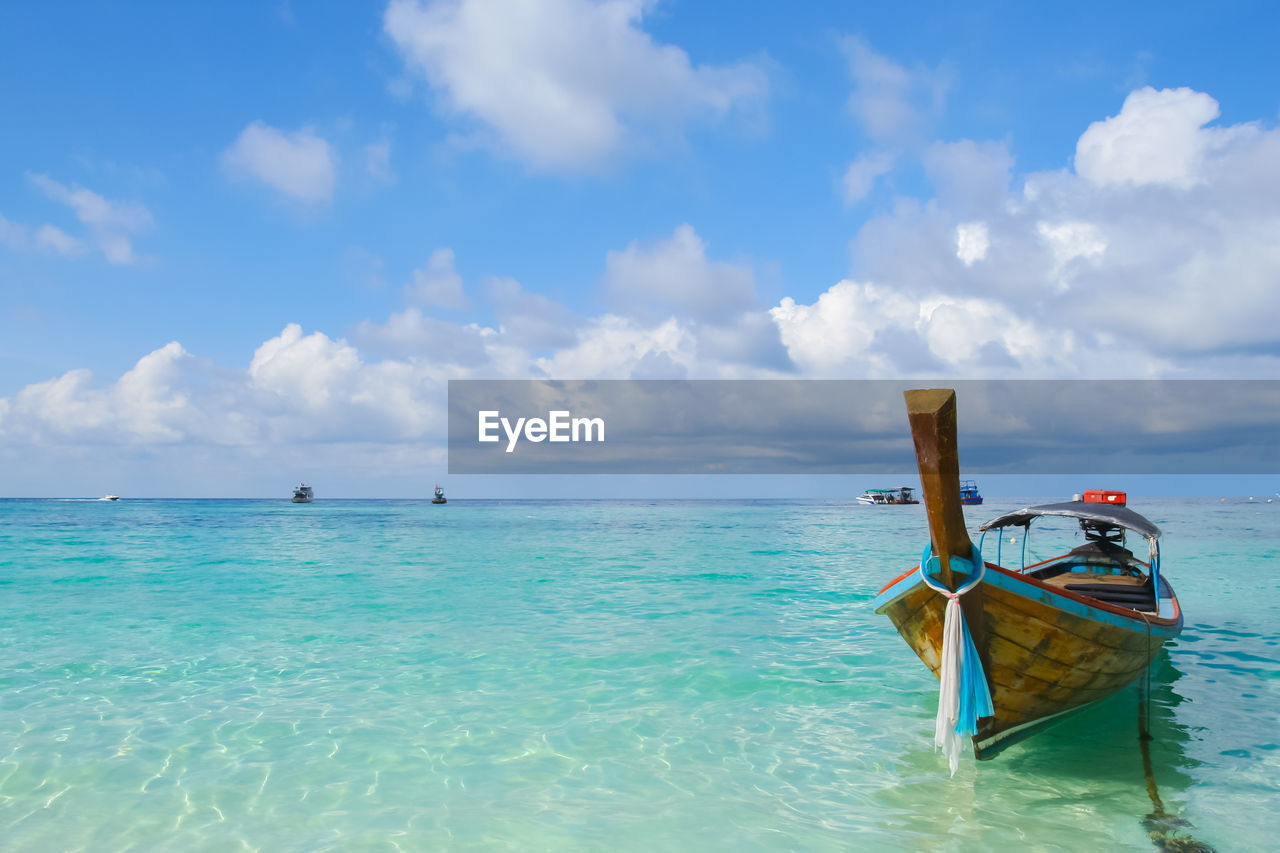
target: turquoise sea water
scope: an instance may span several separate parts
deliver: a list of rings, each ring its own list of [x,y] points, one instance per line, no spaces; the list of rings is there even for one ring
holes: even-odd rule
[[[931,746],[937,684],[870,602],[883,584],[914,564],[927,534],[920,507],[861,507],[841,502],[409,502],[387,501],[39,501],[0,501],[0,848],[7,850],[807,850],[1154,849],[1143,820],[1151,811],[1137,735],[1139,695],[1136,686],[979,766],[968,756],[953,780]],[[1176,829],[1222,851],[1274,849],[1280,822],[1280,504],[1161,499],[1133,505],[1165,528],[1164,565],[1188,616],[1185,632],[1155,666],[1152,759],[1165,811],[1189,824]],[[1016,505],[997,500],[968,511],[974,523]]]

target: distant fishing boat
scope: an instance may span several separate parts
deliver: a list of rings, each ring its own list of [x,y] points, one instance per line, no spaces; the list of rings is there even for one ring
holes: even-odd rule
[[[897,489],[869,489],[855,500],[859,503],[869,505],[894,505],[919,504],[913,495],[914,489],[910,487],[901,487]]]
[[[312,503],[314,496],[313,488],[304,482],[294,488],[292,499],[292,503]]]
[[[931,538],[921,564],[885,585],[873,603],[876,612],[887,616],[918,656],[942,681],[935,737],[955,767],[959,739],[971,737],[976,758],[985,760],[1058,718],[1109,697],[1141,676],[1163,644],[1180,633],[1184,619],[1176,595],[1160,572],[1159,527],[1128,508],[1123,492],[1086,492],[1080,500],[1022,508],[980,525],[982,532],[1021,528],[1024,564],[1018,569],[1001,567],[999,546],[995,563],[981,561],[982,539],[975,549],[965,529],[959,486],[954,392],[949,390],[907,391],[906,400],[922,482]],[[1029,566],[1025,564],[1026,535],[1034,521],[1045,517],[1075,518],[1084,534],[1084,544],[1067,553]],[[1136,533],[1149,543],[1146,562],[1125,548],[1125,531]]]
[[[960,483],[960,495],[961,503],[965,505],[982,505],[983,499],[974,480],[965,480]]]
[[[434,504],[446,504],[447,500],[441,487],[437,484],[434,491],[434,496],[431,502]]]

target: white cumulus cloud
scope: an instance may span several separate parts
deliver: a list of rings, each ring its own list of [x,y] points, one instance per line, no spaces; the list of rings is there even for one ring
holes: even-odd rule
[[[446,247],[434,251],[425,267],[413,271],[411,284],[406,287],[406,298],[412,302],[454,309],[462,309],[468,305],[461,277],[456,271],[454,252]]]
[[[984,222],[969,222],[956,225],[956,255],[967,266],[971,266],[976,262],[985,258],[990,245],[989,230]]]
[[[81,242],[55,226],[46,223],[37,229],[34,237],[36,246],[42,248],[48,248],[65,255],[76,254],[83,249]]]
[[[884,152],[874,152],[857,157],[847,168],[843,177],[843,182],[845,201],[850,204],[855,204],[863,199],[871,192],[877,179],[891,170],[894,163],[893,156]]]
[[[25,224],[12,221],[0,215],[0,244],[14,251],[25,251],[33,248],[51,250],[63,255],[72,255],[80,252],[84,249],[83,243],[52,224],[44,224],[33,230]]]
[[[1038,329],[1071,331],[1078,354],[1116,348],[1109,342],[1122,341],[1126,358],[1113,357],[1109,368],[1136,377],[1156,371],[1195,372],[1233,352],[1239,369],[1251,375],[1273,363],[1265,354],[1280,345],[1272,318],[1280,307],[1280,163],[1280,131],[1253,122],[1215,128],[1204,123],[1218,112],[1212,97],[1188,90],[1141,90],[1127,97],[1119,115],[1082,129],[1075,169],[1012,176],[1012,160],[1004,145],[964,141],[926,146],[923,160],[938,192],[928,201],[900,200],[893,210],[871,219],[855,236],[855,277],[920,301],[941,297],[985,300]],[[1054,369],[1108,371],[1083,355],[1074,366],[1063,361]],[[986,225],[986,247],[978,264],[978,245],[969,226],[976,221]],[[1029,361],[1049,370],[1050,362]],[[1005,347],[1016,358],[1020,349]]]
[[[1205,160],[1219,146],[1229,141],[1232,130],[1204,129],[1205,125],[1219,116],[1219,104],[1210,95],[1187,88],[1157,90],[1147,87],[1131,93],[1126,99],[1119,114],[1091,124],[1077,142],[1075,165],[1078,174],[1095,184],[1142,185],[1150,184],[1186,188],[1205,180]]]
[[[690,331],[673,318],[651,326],[617,315],[607,315],[587,321],[574,345],[537,360],[538,367],[549,377],[598,378],[685,378],[694,366],[696,359],[696,342]]]
[[[940,70],[924,68],[909,69],[873,49],[865,39],[851,35],[839,41],[854,86],[846,105],[866,136],[873,144],[873,148],[859,155],[846,168],[841,182],[846,204],[857,204],[869,195],[880,177],[891,172],[907,152],[918,151],[928,138],[928,131],[942,113],[948,84],[947,76]]]
[[[449,110],[476,119],[501,146],[535,168],[566,172],[595,170],[630,142],[675,129],[694,117],[722,117],[737,107],[757,100],[767,88],[763,73],[749,62],[726,66],[697,66],[681,48],[657,43],[639,26],[648,3],[631,1],[593,2],[586,0],[441,0],[425,3],[414,0],[392,0],[384,14],[384,27],[411,71],[425,78]]]
[[[871,139],[881,145],[903,146],[921,142],[929,126],[941,112],[944,105],[949,82],[945,73],[935,69],[921,68],[909,69],[873,49],[864,38],[848,37],[840,41],[855,88],[847,101],[849,109]]]
[[[1098,227],[1089,222],[1066,222],[1054,224],[1040,221],[1037,225],[1037,231],[1050,246],[1057,265],[1059,269],[1077,258],[1096,259],[1105,253],[1108,244]]]
[[[646,246],[634,241],[621,251],[611,250],[606,254],[604,288],[617,304],[631,310],[650,310],[660,314],[672,312],[704,321],[728,320],[755,306],[757,300],[753,272],[749,267],[709,260],[706,253],[707,245],[689,224],[678,226],[670,238]]]
[[[846,280],[835,284],[807,306],[787,296],[771,312],[793,362],[808,376],[891,378],[916,375],[1015,376],[1072,375],[1079,365],[1072,365],[1075,347],[1071,334],[1038,328],[996,300],[948,295],[941,291],[909,295],[884,285]]]
[[[337,177],[337,155],[327,141],[307,127],[287,134],[258,120],[246,126],[222,157],[223,166],[234,176],[260,181],[291,199],[312,204],[326,202],[332,198]]]
[[[352,345],[317,332],[305,335],[299,325],[292,324],[257,348],[247,369],[219,366],[190,354],[176,341],[147,354],[114,382],[99,388],[88,370],[74,370],[54,379],[27,386],[8,399],[0,398],[0,445],[67,444],[120,445],[184,444],[270,448],[306,441],[374,441],[394,444],[421,439],[442,426],[444,375],[431,367],[402,360],[366,361]]]
[[[59,440],[110,443],[120,442],[167,443],[198,436],[200,425],[185,389],[193,359],[177,342],[172,342],[140,359],[136,365],[107,388],[94,388],[89,370],[72,370],[58,378],[28,386],[19,391],[0,412],[0,435],[10,442],[44,444]]]
[[[146,207],[136,202],[114,202],[84,187],[63,184],[45,174],[28,174],[28,179],[50,199],[70,208],[81,223],[86,226],[92,240],[108,261],[114,264],[134,264],[140,259],[135,253],[132,241],[135,236],[148,230],[152,224],[152,216]],[[38,229],[35,237],[36,245],[66,254],[79,251],[81,245],[79,241],[54,226],[46,225]]]
[[[1008,195],[1014,163],[1013,158],[1004,144],[991,142],[978,143],[968,139],[950,143],[936,142],[927,146],[922,155],[924,166],[937,191],[937,201],[958,214],[967,216],[974,212],[984,213],[1001,204]]]
[[[505,339],[520,347],[532,350],[554,349],[571,346],[577,341],[577,328],[581,321],[566,306],[541,294],[526,290],[516,279],[508,277],[491,277],[486,284],[487,297],[499,322],[499,331]]]

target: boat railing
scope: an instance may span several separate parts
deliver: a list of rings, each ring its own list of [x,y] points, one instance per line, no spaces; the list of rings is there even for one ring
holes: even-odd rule
[[[1160,560],[1159,543],[1157,539],[1149,539],[1149,560],[1145,563],[1139,559],[1134,561],[1139,565],[1145,565],[1148,570],[1154,592],[1154,599],[1158,609],[1160,598],[1160,580],[1159,576]],[[1034,568],[1057,558],[1036,563],[1029,567],[1026,562],[1027,543],[1032,520],[1028,520],[1024,528],[1021,546],[1021,567],[1018,572],[1025,574],[1028,568]],[[1003,532],[1007,527],[991,528],[997,531],[997,551],[995,564],[1003,567],[1002,556]],[[982,530],[977,547],[980,553],[988,530]]]
[[[1027,568],[1026,557],[1026,545],[1030,528],[1030,522],[1028,522],[1024,529],[1024,534],[1022,538],[1021,559],[1020,573],[1025,573]],[[996,530],[997,536],[997,542],[996,565],[1003,566],[1002,556],[1003,534],[1005,527],[998,528],[990,528]],[[982,529],[978,545],[979,550],[981,551],[988,531]]]

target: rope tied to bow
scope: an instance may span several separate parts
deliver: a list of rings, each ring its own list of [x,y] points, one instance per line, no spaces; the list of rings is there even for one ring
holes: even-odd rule
[[[932,542],[924,550],[919,571],[924,584],[948,599],[945,609],[940,674],[939,706],[935,724],[935,748],[941,748],[948,759],[952,777],[957,771],[962,740],[977,733],[977,719],[995,714],[990,691],[982,664],[964,617],[959,599],[981,581],[986,570],[978,547],[974,547],[971,559],[949,555],[950,568],[969,574],[968,580],[953,592],[932,579],[930,573],[941,568],[940,558],[932,555]]]

